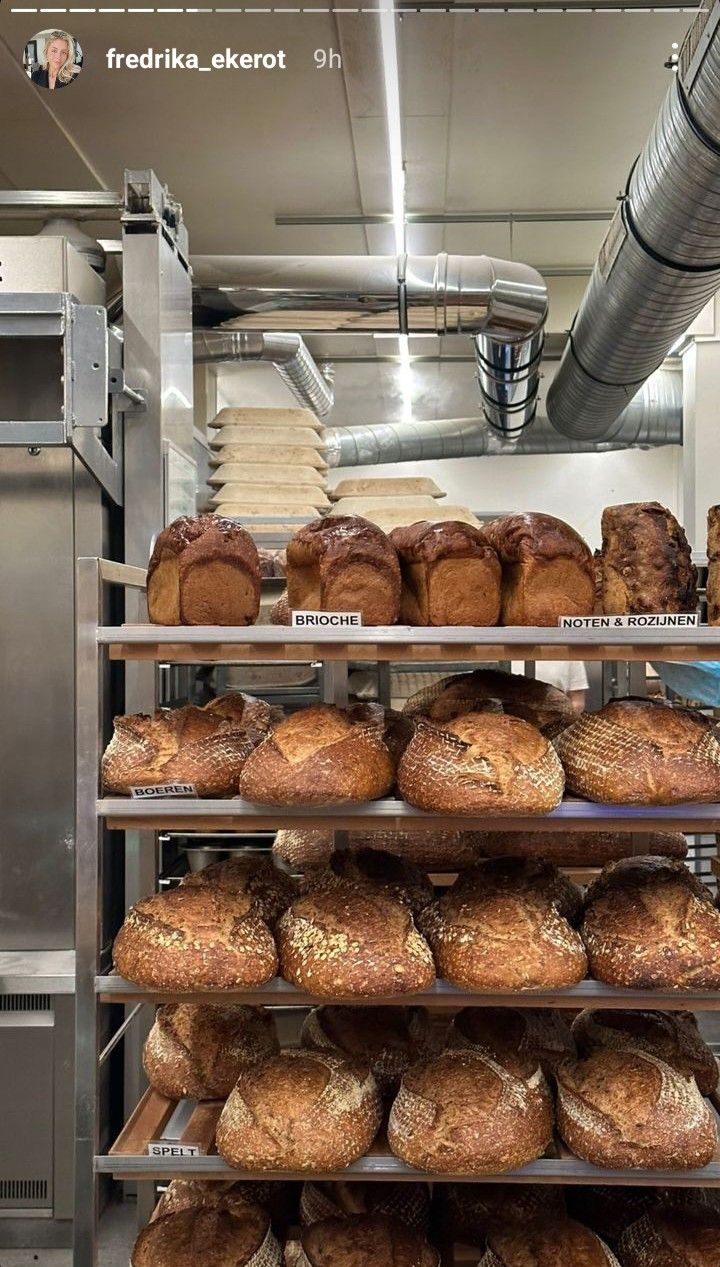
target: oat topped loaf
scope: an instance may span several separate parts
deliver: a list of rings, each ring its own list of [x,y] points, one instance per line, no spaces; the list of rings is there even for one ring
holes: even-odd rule
[[[562,520],[540,513],[523,513],[501,518],[483,526],[489,543],[498,552],[503,568],[501,624],[506,625],[555,626],[560,616],[584,616],[593,614],[595,598],[595,572],[592,553],[580,535]]]
[[[528,1067],[541,1068],[545,1074],[553,1072],[565,1058],[576,1055],[575,1040],[561,1010],[552,1009],[475,1008],[468,1006],[456,1014],[451,1024],[447,1040],[447,1047],[483,1049],[506,1060],[509,1049],[528,1062]]]
[[[257,550],[251,536],[238,524],[217,514],[206,514],[195,517],[180,517],[160,533],[155,541],[148,567],[147,590],[148,613],[151,623],[169,625],[246,625],[254,623],[258,616],[260,597],[260,571]]]
[[[196,1264],[206,1267],[280,1267],[282,1254],[271,1230],[267,1213],[258,1207],[249,1206],[241,1212],[224,1209],[191,1208],[157,1217],[140,1232],[132,1252],[131,1267],[192,1267]]]
[[[397,551],[400,561],[402,582],[400,620],[406,624],[417,626],[493,626],[499,622],[501,601],[501,567],[497,554],[490,546],[481,530],[460,521],[422,522],[394,529],[390,534],[390,541]]]
[[[396,1093],[402,1075],[414,1061],[428,1054],[435,1044],[427,1011],[420,1007],[347,1007],[327,1005],[314,1009],[308,1013],[302,1026],[301,1045],[316,1050],[333,1050],[350,1058],[365,1060],[369,1065],[383,1097]]]
[[[486,1253],[481,1257],[478,1267],[618,1267],[618,1262],[611,1250],[589,1229],[567,1218],[540,1215],[524,1224],[496,1224],[489,1231]]]
[[[686,1077],[694,1076],[701,1094],[709,1096],[717,1089],[719,1076],[717,1062],[713,1053],[700,1034],[695,1016],[689,1012],[672,1012],[605,1009],[601,1010],[585,1009],[573,1020],[572,1035],[581,1056],[601,1047],[636,1049],[654,1054]]]
[[[360,611],[365,625],[389,625],[397,622],[400,608],[400,567],[396,551],[383,531],[362,517],[341,515],[318,520],[304,526],[291,539],[287,548],[288,601],[291,610],[330,611]]]
[[[478,705],[489,699],[501,702],[504,712],[528,722],[541,730],[553,733],[572,723],[577,718],[572,702],[565,692],[549,684],[517,674],[493,669],[482,669],[447,677],[410,697],[403,710],[410,717],[425,716],[431,720],[441,723],[473,710]]]
[[[657,502],[641,502],[606,507],[602,516],[602,599],[604,614],[670,613],[693,612],[697,609],[697,570],[692,562],[691,551],[684,531],[671,512]]]
[[[297,885],[288,875],[278,870],[266,855],[244,853],[210,865],[196,872],[191,872],[183,876],[182,887],[215,887],[234,895],[247,895],[252,901],[257,912],[272,926],[297,894]]]
[[[671,1209],[647,1213],[625,1230],[619,1242],[618,1253],[622,1267],[717,1267],[720,1262],[720,1212]]]
[[[435,892],[432,884],[425,873],[406,860],[384,850],[371,848],[363,848],[358,850],[338,849],[329,858],[327,870],[312,872],[301,886],[304,892],[316,892],[323,888],[332,888],[340,881],[351,881],[373,892],[385,894],[405,905],[417,916],[434,900]]]
[[[306,1227],[330,1218],[345,1218],[360,1214],[376,1214],[385,1215],[423,1233],[427,1232],[430,1220],[430,1189],[427,1183],[338,1181],[322,1182],[306,1181],[302,1188],[299,1211],[301,1224]]]
[[[401,1220],[377,1213],[350,1216],[345,1218],[331,1218],[304,1228],[301,1237],[301,1252],[295,1267],[439,1267],[441,1257],[418,1233]]]

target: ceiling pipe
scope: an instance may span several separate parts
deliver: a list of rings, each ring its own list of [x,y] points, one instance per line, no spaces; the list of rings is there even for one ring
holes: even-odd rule
[[[301,336],[295,333],[224,330],[194,330],[193,335],[193,358],[196,363],[224,363],[236,361],[263,361],[272,363],[283,380],[301,405],[312,410],[320,419],[326,417],[332,409],[334,397],[332,385],[324,378]]]
[[[604,439],[625,406],[720,286],[720,0],[710,7],[700,10],[683,43],[673,80],[651,134],[630,175],[626,193],[609,228],[575,320],[558,372],[547,395],[549,421],[558,432],[576,440]]]

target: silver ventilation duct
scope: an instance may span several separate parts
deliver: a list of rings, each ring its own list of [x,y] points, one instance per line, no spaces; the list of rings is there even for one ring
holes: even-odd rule
[[[483,408],[489,424],[507,436],[517,435],[534,419],[547,300],[546,286],[540,274],[529,266],[478,256],[465,257],[442,253],[437,256],[222,257],[192,257],[196,322],[203,325],[231,324],[234,330],[268,330],[275,322],[302,332],[469,334],[474,340]]]
[[[223,330],[195,330],[193,336],[193,355],[195,362],[263,361],[272,362],[281,377],[301,405],[314,411],[318,417],[324,418],[332,408],[334,396],[332,387],[322,375],[301,336],[295,333],[278,332],[266,333],[251,331]]]
[[[547,412],[554,429],[579,441],[606,438],[623,408],[720,286],[720,0],[711,9],[700,11],[683,44],[673,81],[651,134],[629,178],[627,192],[609,228],[573,326],[570,339],[547,399]]]
[[[682,443],[682,376],[679,370],[662,369],[650,377],[619,418],[612,439],[602,443],[570,440],[555,432],[546,418],[538,417],[533,427],[517,440],[506,441],[478,418],[448,419],[330,428],[325,431],[326,457],[330,467],[340,467],[504,454],[538,454],[606,451]]]

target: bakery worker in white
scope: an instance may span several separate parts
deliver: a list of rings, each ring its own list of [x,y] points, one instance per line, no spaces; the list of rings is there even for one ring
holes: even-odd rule
[[[535,672],[536,679],[557,687],[568,694],[577,713],[584,712],[586,696],[589,685],[586,669],[583,661],[559,661],[536,661]],[[525,673],[525,662],[512,662],[511,668],[514,673]]]

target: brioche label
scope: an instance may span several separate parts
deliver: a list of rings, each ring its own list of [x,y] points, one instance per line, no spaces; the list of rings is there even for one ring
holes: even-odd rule
[[[292,610],[292,627],[297,628],[333,628],[362,627],[362,612],[337,612]]]
[[[601,615],[586,617],[565,616],[558,619],[558,627],[568,629],[604,629],[625,628],[632,629],[655,628],[663,629],[682,628],[697,628],[700,623],[698,613],[660,613],[658,614],[612,615]]]
[[[170,783],[161,785],[136,786],[130,787],[130,794],[132,799],[147,799],[173,797],[196,797],[196,788],[194,784],[186,783]]]
[[[147,1155],[153,1157],[166,1159],[171,1158],[197,1157],[203,1154],[203,1150],[198,1145],[189,1145],[164,1141],[158,1141],[147,1143]]]

